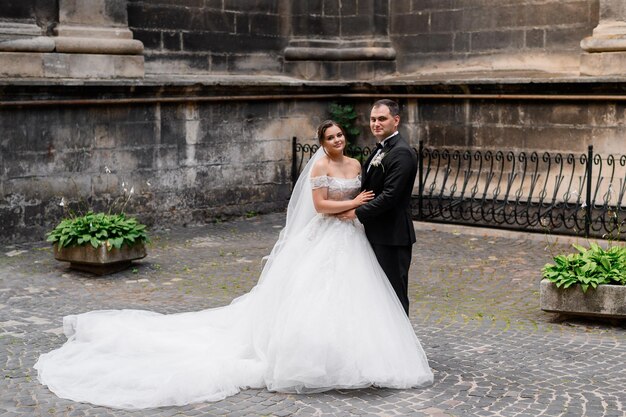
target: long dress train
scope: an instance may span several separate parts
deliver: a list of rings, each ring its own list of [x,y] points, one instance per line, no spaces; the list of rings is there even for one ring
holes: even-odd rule
[[[266,264],[257,285],[248,293],[236,299],[228,306],[201,311],[166,315],[140,310],[102,310],[64,317],[64,331],[69,339],[62,347],[41,356],[35,365],[39,380],[59,397],[117,408],[134,409],[220,400],[247,387],[297,393],[322,391],[337,388],[358,388],[373,385],[381,387],[400,388],[420,387],[432,383],[433,377],[425,354],[401,305],[378,263],[359,221],[341,221],[333,217],[317,214],[291,232],[288,239],[281,239]],[[353,198],[359,190],[360,180],[320,177],[311,180],[314,186],[328,186],[329,197],[337,199]]]

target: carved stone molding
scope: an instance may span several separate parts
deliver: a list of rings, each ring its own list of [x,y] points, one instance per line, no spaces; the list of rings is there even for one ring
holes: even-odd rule
[[[356,61],[379,60],[394,60],[396,56],[396,52],[389,40],[362,39],[360,40],[291,40],[284,52],[286,60],[312,60],[335,61]]]
[[[599,24],[593,31],[592,36],[585,38],[581,41],[581,48],[585,51],[581,56],[580,71],[582,75],[626,75],[626,3],[622,0],[600,0],[600,9]]]
[[[35,23],[13,22],[0,22],[0,77],[21,78],[140,78],[144,76],[143,43],[134,39],[128,27],[127,10],[127,0],[58,0],[59,21],[54,30],[54,36],[45,36],[41,29]]]
[[[396,71],[396,52],[391,43],[389,36],[389,4],[387,0],[346,0],[339,2],[328,0],[309,2],[298,0],[290,0],[289,7],[291,15],[291,37],[284,51],[284,70],[297,77],[310,80],[323,79],[352,79],[365,80],[388,75]]]
[[[59,24],[55,29],[56,52],[67,53],[129,55],[141,55],[143,51],[143,45],[140,41],[132,39],[132,32],[128,29],[127,12],[127,0],[59,0]]]
[[[50,52],[54,50],[55,45],[53,40],[45,36],[42,36],[41,28],[34,24],[21,23],[15,22],[0,22],[0,52],[14,52],[18,51],[45,52]]]

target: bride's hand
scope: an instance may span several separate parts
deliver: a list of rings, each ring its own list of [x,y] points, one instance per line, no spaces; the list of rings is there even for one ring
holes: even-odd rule
[[[374,193],[371,191],[363,191],[353,199],[353,203],[354,202],[356,207],[358,207],[370,201],[374,198]]]

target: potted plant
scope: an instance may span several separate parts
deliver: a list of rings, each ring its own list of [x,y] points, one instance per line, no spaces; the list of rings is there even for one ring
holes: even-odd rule
[[[89,272],[99,275],[117,272],[128,267],[133,260],[140,259],[146,256],[145,244],[149,242],[146,227],[134,218],[126,216],[123,211],[135,189],[131,188],[130,192],[117,213],[94,212],[90,210],[86,214],[76,215],[72,212],[47,234],[47,241],[53,244],[55,260],[70,262],[70,268]],[[65,210],[67,203],[63,197],[60,204]],[[124,193],[128,192],[124,187]]]
[[[589,249],[577,245],[573,245],[579,252],[554,257],[555,264],[546,264],[542,270],[543,278],[540,289],[541,309],[545,311],[574,315],[611,317],[612,318],[626,318],[626,247],[610,245],[606,250],[595,243],[591,243]]]

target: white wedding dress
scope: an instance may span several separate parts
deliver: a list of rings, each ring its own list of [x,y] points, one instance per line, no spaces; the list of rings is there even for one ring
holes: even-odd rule
[[[307,165],[306,175],[295,189],[300,195],[299,201],[293,197],[288,210],[287,225],[266,264],[257,285],[248,293],[236,299],[228,306],[201,311],[166,315],[141,310],[102,310],[64,317],[64,331],[69,340],[61,347],[41,356],[35,366],[40,381],[59,397],[117,408],[134,409],[220,400],[246,387],[298,393],[323,391],[335,388],[358,388],[370,386],[397,388],[421,387],[432,383],[433,377],[426,356],[400,303],[378,263],[358,220],[342,221],[330,216],[301,213],[311,211],[310,187],[328,187],[329,199],[351,199],[359,192],[360,180],[320,177],[309,180]]]

